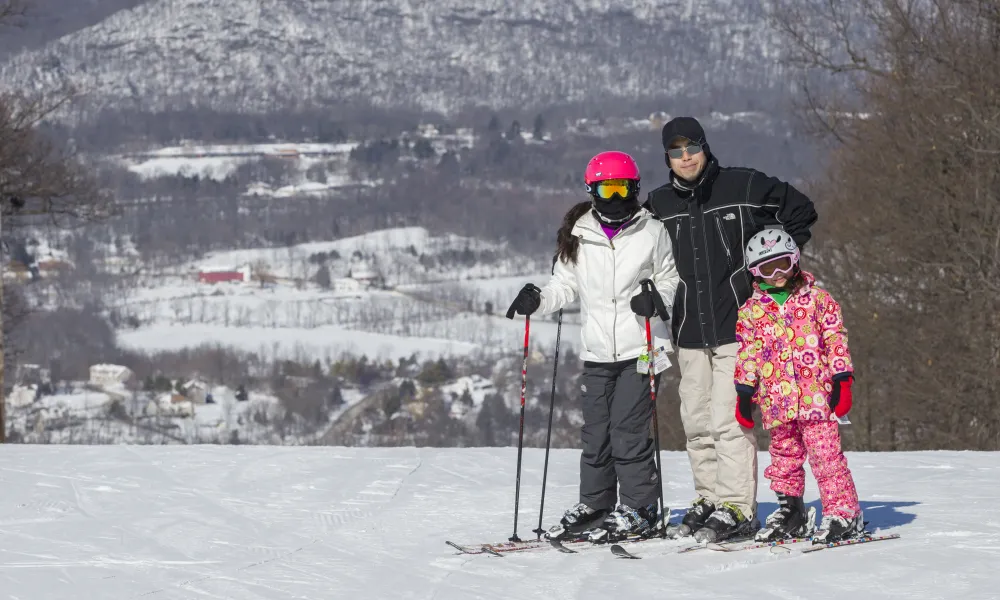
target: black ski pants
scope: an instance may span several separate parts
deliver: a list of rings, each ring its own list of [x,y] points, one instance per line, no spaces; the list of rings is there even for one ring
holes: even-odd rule
[[[581,431],[582,453],[580,467],[580,501],[595,509],[614,509],[620,485],[620,502],[632,508],[644,507],[656,502],[659,488],[654,459],[654,442],[651,434],[652,402],[650,395],[648,374],[638,374],[635,359],[613,363],[585,362],[580,384],[584,424]]]

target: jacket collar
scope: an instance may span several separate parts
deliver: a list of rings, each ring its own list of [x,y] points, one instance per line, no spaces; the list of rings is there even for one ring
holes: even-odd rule
[[[599,220],[594,216],[592,211],[588,211],[579,219],[578,219],[571,232],[574,236],[601,241],[607,241],[608,239],[602,228]],[[637,230],[645,220],[651,218],[651,213],[644,208],[640,208],[638,212],[631,219],[620,226],[619,234],[625,234],[632,230]]]
[[[669,180],[674,189],[683,194],[690,194],[704,185],[711,185],[718,174],[720,169],[717,159],[713,156],[708,159],[705,167],[695,182],[689,182],[678,177],[672,169],[669,172]]]

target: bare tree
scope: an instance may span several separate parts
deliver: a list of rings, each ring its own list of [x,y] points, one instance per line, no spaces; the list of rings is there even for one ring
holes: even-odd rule
[[[1000,5],[996,0],[862,0],[849,4],[823,0],[782,0],[777,23],[797,49],[792,58],[804,69],[804,98],[813,122],[832,144],[827,167],[814,192],[823,205],[815,256],[824,282],[841,301],[850,333],[859,391],[849,443],[857,448],[877,450],[945,448],[1000,449],[1000,108]]]
[[[45,220],[59,226],[70,226],[84,221],[107,216],[111,205],[108,197],[100,192],[84,167],[73,153],[56,147],[38,131],[38,125],[49,115],[73,99],[73,90],[62,90],[52,94],[29,96],[12,92],[0,92],[0,200],[0,218],[8,229]],[[25,0],[1,0],[0,5],[0,28],[21,25],[29,3]],[[4,344],[0,342],[0,442],[4,441],[6,434],[4,387]],[[5,303],[0,318],[10,317]],[[5,333],[12,323],[0,323]],[[0,277],[0,297],[4,296]]]

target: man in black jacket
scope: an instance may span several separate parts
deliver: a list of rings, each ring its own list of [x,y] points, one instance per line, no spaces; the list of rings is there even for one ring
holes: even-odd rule
[[[672,332],[678,348],[682,424],[698,497],[680,523],[668,529],[674,537],[693,533],[698,541],[718,541],[757,530],[757,444],[752,430],[740,426],[735,417],[734,371],[738,347],[735,332],[738,310],[752,293],[752,276],[745,267],[744,248],[751,236],[767,227],[782,227],[802,246],[810,239],[810,228],[818,218],[811,200],[787,183],[749,168],[720,167],[710,150],[701,124],[692,117],[677,117],[666,124],[661,132],[671,181],[649,193],[646,206],[664,224],[673,244],[674,255],[681,281],[673,301]]]

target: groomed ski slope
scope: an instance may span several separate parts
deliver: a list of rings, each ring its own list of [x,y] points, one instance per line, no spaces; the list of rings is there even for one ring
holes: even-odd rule
[[[25,600],[80,598],[109,599],[347,599],[598,598],[603,599],[856,598],[983,599],[1000,597],[996,564],[1000,557],[1000,456],[994,453],[848,454],[871,528],[902,535],[902,539],[804,554],[771,555],[766,549],[726,554],[704,550],[682,555],[669,555],[676,542],[646,542],[632,547],[644,560],[617,560],[604,547],[569,556],[549,550],[496,557],[459,555],[443,541],[479,542],[504,540],[511,535],[516,449],[371,449],[214,446],[0,446],[0,588],[6,598]],[[546,522],[552,522],[575,498],[579,451],[562,449],[551,456]],[[525,450],[519,533],[528,538],[537,521],[543,451]],[[692,495],[687,461],[682,453],[664,453],[666,500],[676,514]],[[773,498],[763,479],[759,496],[763,515],[774,509]],[[809,481],[805,500],[817,502],[816,486]],[[761,454],[761,471],[768,463],[767,454]]]

